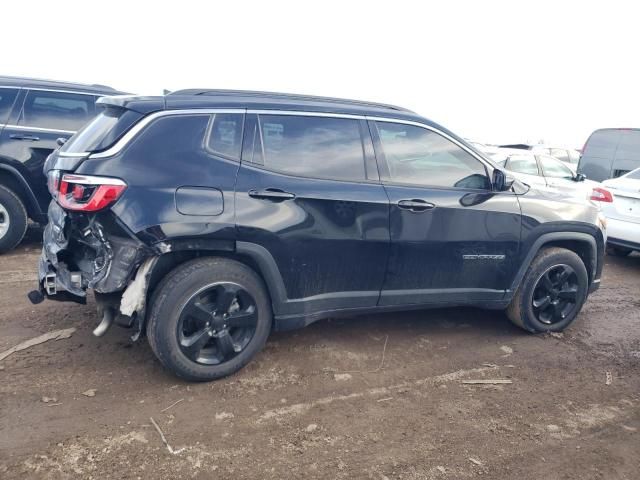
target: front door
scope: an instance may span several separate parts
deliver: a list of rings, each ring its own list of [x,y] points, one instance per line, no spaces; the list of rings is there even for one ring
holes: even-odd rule
[[[274,114],[247,115],[242,162],[236,185],[236,218],[238,243],[252,245],[271,257],[284,284],[283,299],[273,299],[280,315],[298,315],[340,308],[376,306],[383,281],[389,246],[389,204],[384,188],[379,182],[371,141],[365,120],[310,115]]]
[[[380,305],[428,304],[459,302],[493,301],[501,299],[514,277],[518,254],[521,223],[520,209],[517,197],[512,192],[492,192],[488,167],[456,142],[432,130],[416,125],[378,121],[370,122],[383,182],[390,201],[390,226],[391,246],[387,274],[381,294]]]

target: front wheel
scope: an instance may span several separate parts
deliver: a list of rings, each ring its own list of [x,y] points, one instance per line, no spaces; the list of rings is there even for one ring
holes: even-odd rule
[[[160,362],[178,376],[191,381],[209,381],[229,375],[244,367],[264,345],[270,332],[272,319],[270,303],[261,278],[249,267],[237,261],[223,258],[205,258],[193,260],[181,265],[167,275],[161,283],[153,297],[147,332],[150,345]]]
[[[531,332],[536,333],[552,331],[562,331],[574,321],[581,309],[587,297],[589,279],[584,263],[577,254],[564,248],[551,247],[541,250],[531,264],[507,309],[507,315],[513,323]]]

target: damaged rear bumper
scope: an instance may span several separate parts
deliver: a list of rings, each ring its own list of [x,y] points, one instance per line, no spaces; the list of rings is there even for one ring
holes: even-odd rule
[[[53,200],[48,209],[49,222],[45,228],[43,236],[43,248],[39,263],[39,291],[49,299],[85,303],[88,289],[94,289],[100,308],[118,308],[126,316],[133,317],[135,313],[143,311],[149,274],[158,257],[156,252],[126,232],[109,213],[89,215],[65,211]]]

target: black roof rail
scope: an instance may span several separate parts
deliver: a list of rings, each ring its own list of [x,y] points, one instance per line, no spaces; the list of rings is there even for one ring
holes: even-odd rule
[[[169,95],[183,95],[206,96],[240,96],[265,97],[275,99],[287,99],[305,101],[311,101],[333,103],[338,103],[351,105],[372,107],[412,113],[412,111],[405,108],[393,105],[381,103],[365,101],[308,95],[258,91],[231,90],[225,89],[184,89],[171,92]]]

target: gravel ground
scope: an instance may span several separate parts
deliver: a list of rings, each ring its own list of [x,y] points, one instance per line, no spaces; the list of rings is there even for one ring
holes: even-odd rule
[[[38,254],[37,231],[16,252],[0,257],[0,352],[22,341],[56,329],[77,328],[70,338],[55,340],[15,353],[0,362],[0,478],[98,478],[102,479],[227,478],[275,479],[292,478],[437,479],[485,478],[508,479],[639,479],[640,472],[640,256],[606,258],[602,288],[589,299],[577,322],[563,334],[532,336],[511,325],[502,313],[468,309],[437,310],[320,321],[303,330],[272,335],[264,351],[246,368],[230,378],[207,384],[189,384],[176,379],[159,366],[146,342],[131,344],[126,331],[115,327],[99,340],[90,334],[97,321],[93,301],[86,306],[48,301],[33,307],[25,296],[33,288]],[[465,384],[464,380],[511,380],[499,385]],[[167,448],[153,422],[166,436]]]

